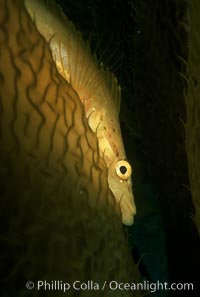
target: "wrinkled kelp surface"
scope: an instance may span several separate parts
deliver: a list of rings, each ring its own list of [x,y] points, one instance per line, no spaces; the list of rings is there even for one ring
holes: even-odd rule
[[[62,291],[51,292],[47,291],[26,290],[26,281],[51,280],[60,280],[71,283],[75,280],[86,281],[91,279],[101,284],[105,281],[116,280],[123,282],[129,282],[139,280],[136,267],[130,257],[126,240],[121,225],[120,213],[108,188],[106,176],[107,172],[104,160],[99,157],[96,136],[90,129],[84,116],[82,105],[75,91],[61,78],[56,69],[48,45],[36,29],[25,9],[22,1],[2,0],[0,4],[0,119],[1,123],[0,144],[0,190],[1,198],[0,202],[1,230],[0,240],[1,252],[1,296],[65,296]],[[116,291],[106,290],[95,292],[100,296],[116,296]],[[140,292],[118,291],[118,296],[140,296]],[[79,296],[94,296],[94,291],[79,291]],[[78,296],[76,291],[70,290],[66,296]]]
[[[199,64],[199,0],[168,0],[164,1],[138,0],[131,0],[127,3],[120,0],[108,1],[99,0],[69,1],[59,0],[69,17],[90,41],[92,48],[99,53],[99,59],[112,69],[117,69],[117,76],[122,87],[122,104],[121,119],[125,146],[128,153],[128,159],[133,163],[135,196],[137,205],[137,214],[135,224],[130,230],[130,245],[133,249],[133,257],[137,256],[134,248],[138,249],[142,273],[149,279],[166,279],[168,273],[170,282],[194,282],[198,291],[199,275],[194,271],[200,267],[199,254],[200,244],[197,229],[191,218],[195,218],[196,225],[199,226],[199,102],[198,94]],[[133,280],[132,263],[126,264],[129,258],[121,229],[116,218],[116,226],[110,224],[109,214],[104,218],[103,213],[95,210],[82,200],[80,209],[86,209],[77,215],[77,200],[70,200],[71,208],[70,212],[62,195],[53,194],[51,196],[44,194],[57,189],[56,182],[60,183],[63,176],[58,170],[48,169],[53,177],[43,175],[37,166],[47,157],[47,152],[30,163],[31,157],[14,153],[16,148],[11,134],[4,143],[8,146],[1,155],[2,168],[1,174],[2,204],[1,216],[4,222],[1,228],[5,235],[9,229],[9,236],[1,237],[2,247],[8,250],[2,254],[6,278],[11,271],[9,267],[19,259],[17,269],[23,275],[27,274],[26,279],[40,268],[49,278],[67,273],[76,262],[76,267],[86,267],[86,257],[90,268],[82,274],[90,276],[93,263],[98,264],[107,276],[122,273],[120,278],[130,279],[123,275],[124,267]],[[64,194],[69,199],[74,187],[73,175],[65,173],[67,178],[62,181]],[[196,291],[164,292],[160,296],[195,296]],[[14,112],[7,125],[8,136],[15,130],[18,118]],[[9,97],[13,90],[9,81],[6,92],[1,90],[5,83],[1,74],[0,79],[1,85],[0,94]],[[73,90],[65,85],[67,96],[70,110],[73,111],[73,104],[68,97],[74,97]],[[27,168],[31,164],[32,187],[29,194],[28,181]],[[112,261],[117,262],[116,271],[108,273],[107,266],[112,267]],[[1,43],[6,44],[5,30],[0,30]],[[7,69],[9,78],[13,80],[11,68],[0,67],[3,71]],[[7,64],[1,48],[0,63]],[[91,246],[90,252],[86,255],[82,246]],[[12,104],[12,113],[20,103],[17,97],[17,103]],[[14,273],[7,281],[12,283],[16,278]],[[104,164],[97,161],[102,170],[96,172],[104,172]],[[68,234],[65,245],[61,234]],[[22,257],[31,253],[35,259],[31,262],[30,256]],[[23,145],[30,142],[23,136]],[[0,5],[13,2],[2,0]],[[2,10],[0,10],[1,24],[3,19]],[[83,189],[82,196],[89,197]],[[9,32],[13,31],[14,25],[14,20]],[[24,289],[24,283],[17,286]],[[53,127],[53,117],[49,126]],[[59,83],[63,80],[57,75]],[[1,119],[4,112],[1,107]],[[60,105],[57,110],[64,110]],[[73,269],[77,275],[78,268]],[[21,106],[25,111],[27,106]],[[146,255],[141,260],[144,251]],[[82,235],[86,231],[87,237]],[[40,118],[35,115],[38,122]],[[67,254],[65,250],[72,251]],[[86,227],[84,220],[88,222]]]

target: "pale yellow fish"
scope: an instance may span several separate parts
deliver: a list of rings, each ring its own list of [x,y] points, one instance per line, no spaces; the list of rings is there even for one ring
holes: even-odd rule
[[[108,169],[108,181],[109,187],[115,197],[116,201],[120,204],[122,215],[122,222],[127,225],[132,225],[136,209],[132,189],[132,183],[131,178],[132,170],[130,165],[126,160],[126,156],[122,139],[119,121],[120,95],[120,88],[114,75],[96,63],[89,50],[89,46],[83,42],[81,35],[68,20],[57,5],[51,1],[35,0],[25,0],[25,4],[39,31],[49,43],[55,63],[59,72],[72,86],[77,93],[84,106],[85,112],[90,128],[97,133],[100,156],[104,156]]]

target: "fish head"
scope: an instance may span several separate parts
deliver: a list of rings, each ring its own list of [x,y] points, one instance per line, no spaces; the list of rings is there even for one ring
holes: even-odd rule
[[[113,110],[112,108],[108,108],[103,114],[101,108],[101,116],[94,116],[93,120],[94,118],[99,123],[101,118],[103,119],[101,124],[97,130],[97,135],[99,143],[100,154],[104,159],[106,163],[108,170],[108,177],[107,177],[109,188],[113,194],[117,203],[120,205],[122,216],[122,220],[123,224],[128,225],[132,225],[134,221],[134,216],[136,213],[136,209],[132,187],[132,168],[128,161],[127,161],[122,138],[121,131],[118,118],[109,112]]]
[[[128,225],[132,225],[134,221],[134,216],[136,213],[136,208],[134,200],[134,198],[132,190],[132,179],[131,181],[132,170],[131,165],[125,160],[116,160],[109,166],[108,171],[108,181],[109,187],[112,192],[114,195],[116,200],[120,205],[122,216],[122,220],[123,224]]]

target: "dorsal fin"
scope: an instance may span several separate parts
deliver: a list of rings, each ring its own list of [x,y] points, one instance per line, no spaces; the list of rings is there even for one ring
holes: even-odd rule
[[[70,21],[63,11],[60,5],[55,2],[55,0],[43,0],[47,7],[52,13],[53,15],[58,17],[58,19],[62,20],[68,29],[69,30],[79,39],[79,41],[81,44],[90,55],[92,56],[90,49],[90,47],[89,42],[88,42],[84,40],[83,39],[81,32],[76,29],[72,21]]]
[[[104,69],[104,67],[102,63],[101,64],[101,71],[107,85],[111,93],[112,97],[113,100],[117,110],[118,115],[119,114],[121,102],[121,88],[117,81],[117,79],[113,73],[109,71],[109,69],[108,68]]]
[[[89,42],[84,41],[81,33],[75,29],[75,27],[63,12],[61,7],[53,0],[24,0],[36,20],[36,26],[38,22],[39,30],[49,43],[52,48],[53,56],[57,66],[57,68],[60,73],[74,88],[77,92],[81,100],[89,99],[99,88],[103,81],[111,94],[110,98],[114,103],[116,107],[116,110],[119,114],[121,94],[121,90],[113,73],[111,73],[108,69],[104,69],[103,63],[98,63],[97,55],[91,53]],[[43,10],[43,15],[36,12]],[[47,23],[45,18],[49,18]]]
[[[52,12],[58,16],[56,17],[62,18],[62,19],[66,25],[79,40],[80,43],[87,52],[91,58],[92,60],[101,71],[102,75],[105,80],[106,84],[108,87],[111,93],[112,98],[116,107],[117,112],[119,115],[121,100],[121,88],[118,84],[117,80],[115,76],[112,72],[109,71],[109,69],[104,67],[103,63],[98,64],[98,60],[96,54],[92,54],[91,51],[90,47],[89,42],[83,40],[82,34],[78,31],[76,29],[74,25],[71,21],[69,21],[65,14],[63,12],[60,6],[56,4],[53,0],[45,0],[47,4],[49,9],[52,9]]]

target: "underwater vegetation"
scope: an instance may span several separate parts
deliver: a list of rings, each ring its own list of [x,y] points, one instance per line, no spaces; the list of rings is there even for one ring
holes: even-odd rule
[[[39,33],[25,8],[23,1],[9,1],[0,1],[0,84],[1,114],[0,155],[1,173],[0,184],[1,198],[0,202],[1,220],[1,234],[0,238],[1,252],[1,296],[49,296],[51,293],[47,291],[28,291],[25,285],[27,281],[48,280],[61,280],[71,282],[76,280],[85,281],[91,279],[101,284],[106,280],[117,280],[123,282],[129,282],[139,280],[139,276],[137,268],[130,256],[126,239],[122,228],[121,217],[121,211],[108,187],[107,176],[107,169],[105,161],[98,153],[98,142],[96,134],[91,130],[84,114],[83,106],[77,94],[70,84],[60,76],[57,70],[48,44]],[[98,296],[115,296],[116,291],[105,289]],[[94,291],[81,291],[79,296],[94,296]],[[117,296],[132,296],[130,291],[119,291]],[[67,294],[60,291],[52,293],[59,297]],[[77,292],[72,290],[66,295],[75,297]],[[136,291],[133,296],[141,296],[140,292]]]
[[[47,42],[39,33],[21,1],[0,0],[0,119],[1,123],[0,138],[0,190],[1,234],[0,238],[2,274],[1,279],[1,296],[32,296],[33,292],[25,288],[26,281],[44,278],[48,280],[57,279],[72,281],[76,279],[85,280],[92,279],[100,282],[113,279],[130,282],[140,280],[138,269],[134,263],[139,261],[140,274],[149,281],[194,282],[195,291],[158,291],[151,296],[199,296],[199,284],[200,246],[199,232],[200,228],[200,143],[199,56],[199,25],[200,5],[198,0],[132,0],[128,1],[114,0],[57,1],[69,18],[88,40],[100,63],[114,72],[122,89],[120,119],[123,139],[128,161],[133,167],[133,186],[137,212],[133,226],[127,228],[128,240],[124,234],[121,223],[121,213],[108,186],[106,162],[98,152],[98,140],[95,133],[91,131],[76,89],[58,73]],[[140,292],[119,292],[103,291],[98,296],[141,296]],[[80,296],[94,296],[94,291],[82,291]],[[34,292],[35,296],[48,296],[49,292]],[[62,292],[56,292],[55,296],[62,296]],[[75,296],[71,290],[67,296]]]
[[[186,80],[187,86],[185,94],[185,98],[187,114],[187,119],[185,128],[186,130],[186,148],[188,160],[188,166],[190,182],[190,189],[192,196],[194,204],[196,210],[194,216],[194,220],[197,226],[200,235],[200,92],[199,88],[200,72],[200,62],[199,51],[200,39],[199,35],[200,25],[199,17],[200,11],[200,3],[194,0],[189,3],[188,20],[189,30],[188,55],[188,59],[186,64],[187,68],[187,75]]]

